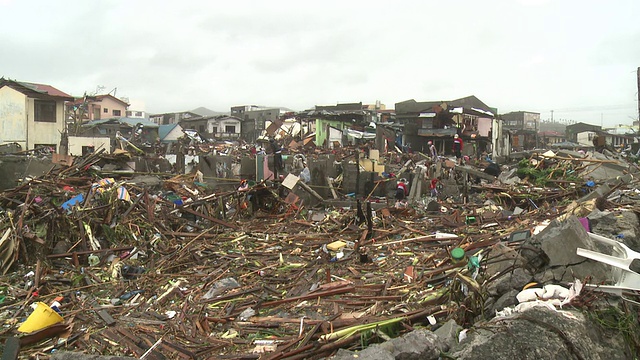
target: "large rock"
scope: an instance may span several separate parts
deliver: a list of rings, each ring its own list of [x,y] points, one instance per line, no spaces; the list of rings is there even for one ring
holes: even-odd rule
[[[463,328],[457,324],[454,319],[450,319],[445,323],[433,332],[446,344],[447,348],[453,347],[457,342],[458,338],[458,334]]]
[[[485,270],[486,277],[491,277],[508,269],[514,267],[522,267],[526,265],[527,261],[526,259],[519,255],[517,251],[510,247],[509,247],[502,243],[499,243],[491,247],[489,255],[487,259],[488,263]]]
[[[521,253],[535,268],[535,279],[540,282],[546,282],[551,280],[560,281],[571,281],[576,278],[583,280],[590,276],[593,282],[599,282],[609,280],[610,269],[607,265],[576,255],[577,247],[606,253],[607,248],[591,240],[582,224],[575,216],[570,216],[563,221],[554,220],[543,231],[529,239],[521,249]],[[546,272],[541,279],[540,272]]]
[[[628,246],[636,251],[640,251],[640,242],[639,231],[640,225],[637,214],[632,211],[619,211],[615,212],[595,210],[587,216],[590,222],[592,232],[609,238],[621,237],[621,241]]]
[[[359,352],[344,351],[344,350],[339,351],[330,359],[340,360],[355,359],[355,358],[371,360],[388,360],[392,359],[399,360],[437,360],[442,352],[447,350],[447,345],[434,333],[427,330],[416,330],[400,337],[378,344],[372,345]]]
[[[489,294],[494,295],[500,296],[506,293],[510,290],[520,290],[533,279],[532,274],[527,270],[523,268],[517,268],[512,271],[506,273],[492,281],[488,286],[488,290]]]
[[[451,358],[460,359],[510,359],[529,360],[552,359],[580,359],[607,360],[628,359],[632,358],[628,347],[625,343],[622,335],[616,332],[609,332],[595,324],[578,311],[568,311],[558,312],[541,307],[537,307],[508,317],[494,319],[482,325],[478,325],[467,332],[467,337],[453,348],[448,354]]]
[[[496,300],[492,307],[490,311],[493,316],[496,311],[500,311],[507,307],[516,306],[518,303],[516,296],[521,291],[513,289],[505,293]]]

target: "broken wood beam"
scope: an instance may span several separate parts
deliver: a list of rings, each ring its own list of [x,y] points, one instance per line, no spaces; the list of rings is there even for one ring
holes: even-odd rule
[[[55,258],[68,257],[74,257],[79,255],[83,255],[95,253],[99,253],[111,251],[115,252],[132,250],[135,246],[124,246],[126,247],[108,248],[96,250],[90,250],[73,252],[67,253],[47,255],[47,258],[51,259]]]
[[[206,215],[191,209],[192,208],[186,207],[182,207],[181,206],[180,211],[184,211],[192,214],[196,216],[201,217],[208,220],[223,226],[231,228],[235,230],[239,229],[236,225],[229,223],[211,216]]]
[[[327,182],[332,195],[333,199],[338,199],[338,197],[330,177],[326,177]]]
[[[497,177],[488,174],[484,172],[470,167],[464,166],[455,166],[454,169],[455,171],[464,173],[491,181],[496,181]]]
[[[311,195],[313,196],[321,202],[325,201],[323,200],[325,199],[321,196],[315,191],[310,187],[308,185],[301,181],[297,181],[299,182],[296,184],[300,185],[300,187]]]
[[[328,296],[330,296],[347,293],[351,292],[355,290],[355,286],[349,286],[341,288],[330,290],[322,292],[311,293],[306,295],[278,300],[262,303],[262,307],[274,306],[290,302],[300,301],[317,298]]]

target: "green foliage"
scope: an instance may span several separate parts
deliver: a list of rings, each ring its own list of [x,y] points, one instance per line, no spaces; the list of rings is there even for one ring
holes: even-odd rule
[[[581,180],[574,173],[574,171],[570,169],[565,172],[563,168],[550,168],[552,167],[545,168],[541,166],[537,167],[533,166],[528,159],[523,159],[518,164],[517,175],[522,178],[526,178],[537,186],[546,186],[550,179],[560,179],[568,181],[578,182]]]
[[[616,334],[622,334],[632,353],[634,358],[636,358],[640,352],[640,326],[638,322],[638,313],[632,309],[625,308],[624,310],[614,306],[610,306],[604,309],[592,310],[587,313],[588,317],[603,328],[612,331]]]
[[[361,349],[365,348],[372,344],[386,341],[390,338],[394,338],[400,335],[401,325],[399,322],[394,322],[389,324],[381,325],[372,329],[363,330],[360,334],[360,343]]]

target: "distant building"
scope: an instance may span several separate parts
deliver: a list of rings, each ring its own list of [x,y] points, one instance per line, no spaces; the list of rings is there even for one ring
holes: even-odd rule
[[[408,145],[414,150],[424,152],[428,151],[427,141],[433,140],[439,153],[443,154],[450,151],[454,135],[458,134],[464,139],[472,141],[471,146],[465,145],[463,152],[469,155],[478,155],[484,152],[492,153],[495,148],[503,149],[511,147],[503,143],[506,138],[502,135],[501,124],[496,124],[496,117],[497,109],[490,107],[473,95],[458,99],[447,101],[432,101],[418,102],[412,99],[395,104],[395,115],[396,121],[403,125],[402,145]],[[498,150],[497,154],[503,155],[502,150]],[[500,128],[494,133],[494,128]],[[500,139],[498,144],[494,139]]]
[[[234,106],[230,109],[231,116],[242,120],[242,138],[249,142],[253,142],[261,136],[266,129],[268,123],[273,123],[280,120],[287,113],[292,112],[292,110],[284,107],[268,107],[253,105],[244,105],[240,106]]]
[[[547,147],[556,144],[565,142],[566,140],[564,133],[562,133],[555,131],[539,131],[538,135],[541,147]]]
[[[566,126],[565,134],[566,140],[574,142],[579,142],[578,139],[577,134],[589,131],[594,133],[602,130],[601,126],[578,122],[578,123]]]
[[[540,127],[540,113],[525,111],[517,111],[500,115],[500,117],[503,121],[503,125],[506,129],[513,130],[524,130],[539,131]]]
[[[29,150],[41,147],[47,147],[54,151],[59,151],[61,136],[65,129],[65,101],[72,101],[73,97],[49,85],[16,81],[0,77],[0,113],[2,117],[0,123],[0,144],[9,143],[18,143],[23,150]]]
[[[67,104],[67,112],[70,119],[82,122],[93,120],[114,118],[127,116],[127,111],[129,103],[110,94],[105,94],[101,95],[87,96],[76,98]]]
[[[240,138],[241,132],[241,119],[234,116],[224,115],[219,115],[217,116],[191,117],[187,119],[183,119],[179,124],[185,129],[192,129],[210,139],[221,139],[236,140]]]
[[[181,121],[193,118],[198,118],[202,116],[198,114],[191,111],[184,111],[182,112],[177,112],[157,114],[153,114],[149,116],[149,120],[159,125],[173,124],[180,123]]]
[[[122,118],[116,118],[92,120],[82,125],[82,131],[79,135],[85,138],[109,138],[112,150],[116,145],[116,134],[119,132],[125,138],[137,145],[145,144],[152,145],[159,138],[158,125],[146,119],[132,118],[120,117]]]
[[[145,111],[127,110],[125,113],[127,118],[146,118],[147,116],[146,112]]]

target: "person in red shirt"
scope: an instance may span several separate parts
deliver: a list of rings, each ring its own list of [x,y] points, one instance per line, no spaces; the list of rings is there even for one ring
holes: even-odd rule
[[[453,147],[452,149],[456,157],[457,161],[459,165],[462,165],[462,156],[463,142],[461,138],[460,138],[458,134],[455,134],[454,137],[453,143]]]
[[[437,197],[438,194],[437,189],[437,185],[438,179],[434,178],[435,179],[432,179],[430,183],[430,187],[431,197]]]
[[[406,179],[402,178],[398,180],[397,185],[396,194],[395,198],[399,201],[401,201],[405,199],[409,192],[407,186],[406,181],[407,183]]]

